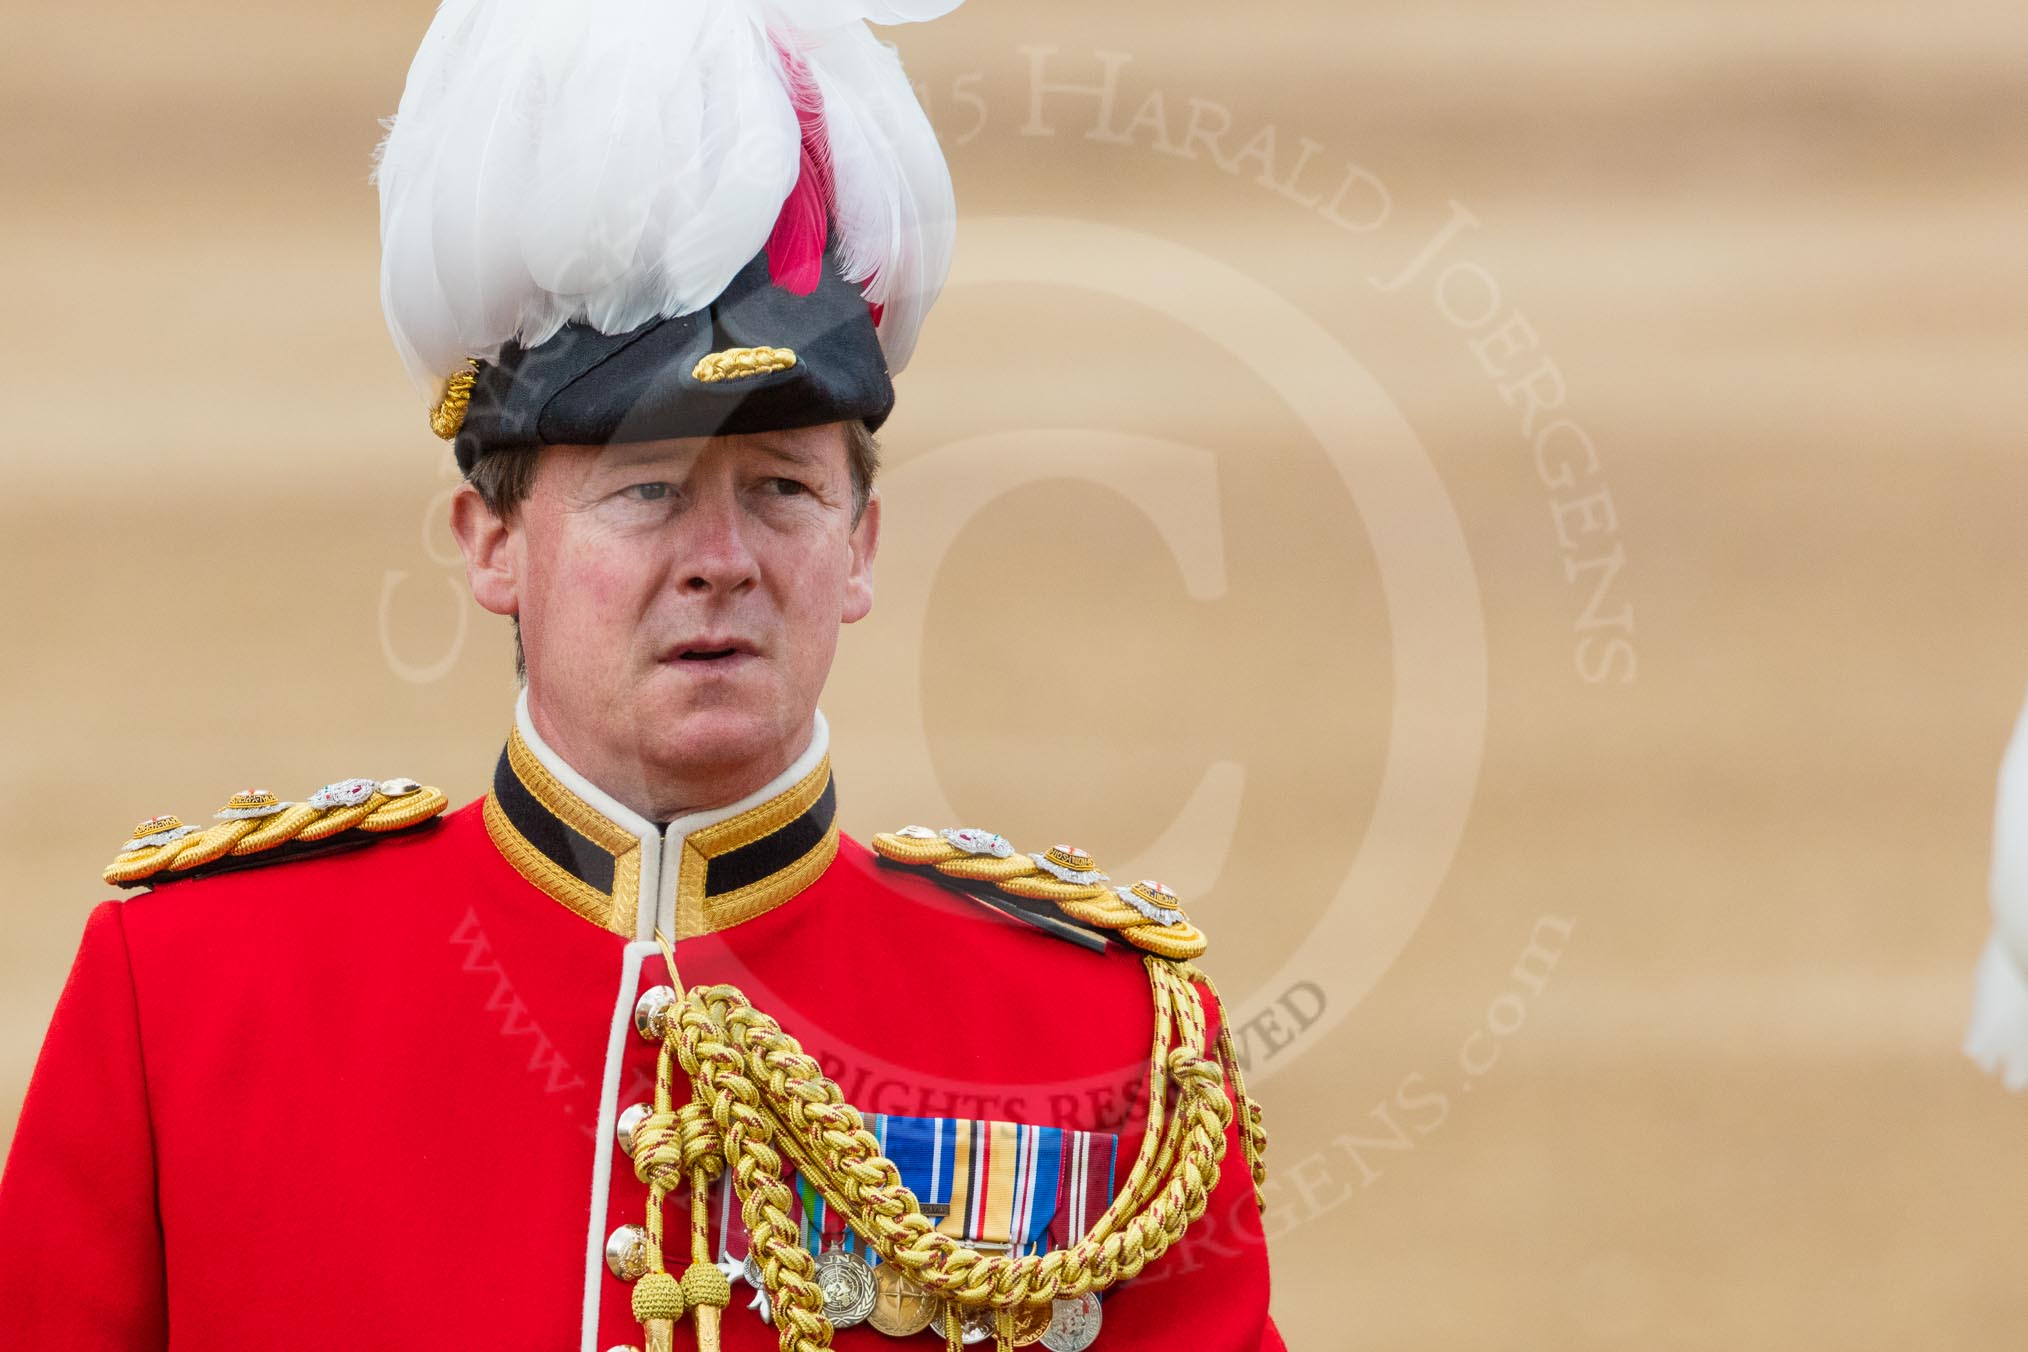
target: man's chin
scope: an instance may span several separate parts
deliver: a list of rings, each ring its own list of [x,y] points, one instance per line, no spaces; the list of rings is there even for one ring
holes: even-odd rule
[[[795,722],[774,709],[758,710],[732,705],[669,710],[645,719],[637,745],[653,777],[668,777],[691,783],[722,776],[727,784],[741,782],[727,801],[752,791],[787,767],[806,746],[807,718],[798,726],[784,728],[785,722]]]

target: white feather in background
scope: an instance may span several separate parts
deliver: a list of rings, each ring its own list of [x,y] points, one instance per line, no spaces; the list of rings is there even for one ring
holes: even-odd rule
[[[1971,1019],[1964,1045],[1965,1052],[2012,1090],[2028,1089],[2028,706],[2024,709],[2001,767],[1996,798],[1993,856],[1989,884],[1995,926],[1979,965]]]

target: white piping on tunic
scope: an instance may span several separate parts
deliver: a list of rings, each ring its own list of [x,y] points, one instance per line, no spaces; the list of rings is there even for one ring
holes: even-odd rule
[[[632,1031],[632,1015],[642,963],[660,947],[652,942],[635,942],[624,949],[620,984],[610,1031],[601,1085],[600,1108],[594,1142],[594,1164],[591,1185],[585,1280],[585,1297],[582,1309],[581,1352],[597,1352],[600,1283],[604,1261],[605,1230],[613,1152],[616,1147],[617,1096],[626,1038]]]
[[[787,791],[813,770],[828,750],[828,725],[821,711],[814,712],[812,738],[803,753],[768,785],[729,805],[688,814],[663,829],[622,804],[568,765],[538,734],[530,717],[525,686],[516,706],[516,725],[531,753],[565,786],[604,816],[639,839],[641,865],[636,939],[623,950],[621,982],[609,1029],[595,1141],[586,1255],[585,1292],[581,1325],[581,1352],[598,1352],[598,1331],[610,1182],[614,1166],[619,1085],[627,1038],[634,1035],[633,1014],[643,962],[660,948],[654,937],[658,927],[673,938],[681,853],[688,835],[751,809]]]

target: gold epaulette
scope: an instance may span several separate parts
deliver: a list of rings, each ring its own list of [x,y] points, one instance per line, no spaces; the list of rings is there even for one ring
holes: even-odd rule
[[[1214,981],[1194,962],[1208,950],[1207,936],[1187,919],[1173,890],[1146,878],[1130,886],[1115,886],[1085,850],[1060,843],[1043,853],[1021,853],[999,834],[971,828],[935,830],[911,825],[896,832],[875,834],[870,844],[888,862],[922,870],[953,888],[969,891],[981,884],[1025,902],[1045,901],[1084,929],[1107,932],[1140,950],[1171,961],[1178,976],[1206,985],[1219,1011],[1218,1054],[1240,1112],[1240,1145],[1250,1173],[1257,1206],[1264,1211],[1266,1131],[1260,1105],[1246,1093],[1231,1026]]]
[[[155,816],[140,823],[102,875],[107,883],[127,887],[157,884],[237,867],[280,861],[322,851],[324,843],[345,836],[330,849],[414,827],[436,818],[449,803],[442,791],[408,778],[383,780],[351,779],[324,786],[303,802],[285,802],[266,790],[241,790],[214,814],[217,823],[208,827],[187,825],[174,815]]]
[[[911,825],[896,832],[875,834],[871,846],[884,860],[924,870],[958,885],[983,883],[1014,898],[1052,903],[1065,916],[1091,928],[1106,931],[1138,949],[1177,961],[1192,961],[1205,953],[1208,939],[1186,917],[1174,892],[1157,881],[1144,879],[1130,886],[1115,886],[1084,849],[1059,844],[1042,853],[1021,853],[998,834],[972,828],[936,830]]]

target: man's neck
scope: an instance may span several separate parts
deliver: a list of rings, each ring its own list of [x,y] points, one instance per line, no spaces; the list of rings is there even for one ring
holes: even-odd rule
[[[723,767],[653,765],[639,756],[609,755],[577,738],[548,718],[540,701],[524,688],[523,699],[527,721],[551,753],[596,788],[660,830],[680,818],[728,807],[757,793],[781,777],[808,749],[814,736],[815,718],[807,721],[797,735],[761,757]]]

